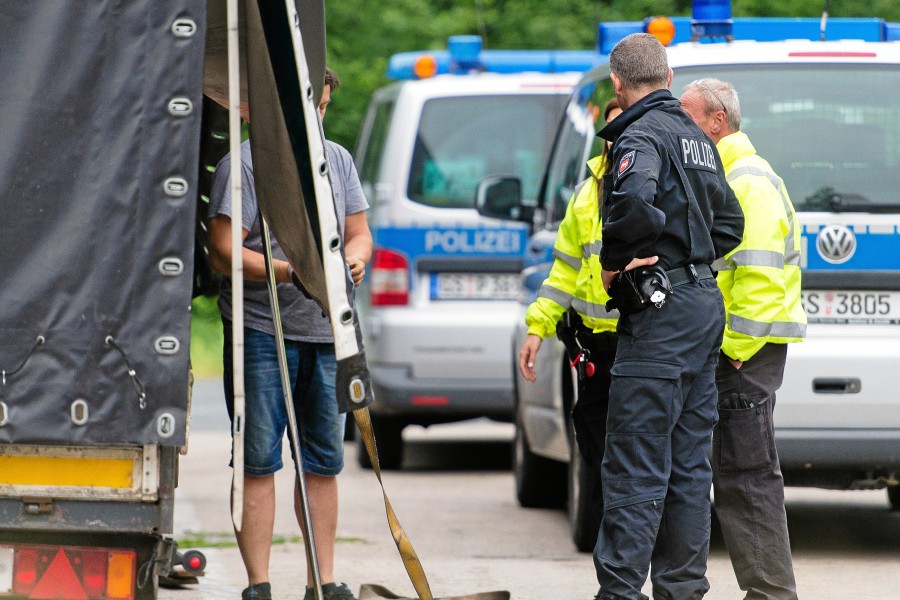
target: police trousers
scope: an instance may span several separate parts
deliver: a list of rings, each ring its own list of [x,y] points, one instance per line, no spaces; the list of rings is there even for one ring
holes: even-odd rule
[[[714,278],[679,285],[661,308],[651,307],[640,312],[622,316],[618,325],[619,340],[612,372],[605,455],[602,468],[604,512],[594,558],[602,600],[648,600],[640,591],[651,569],[654,600],[695,600],[703,597],[710,587],[706,578],[711,516],[710,495],[712,475],[709,457],[713,428],[717,419],[715,373],[724,325],[724,304]]]
[[[787,345],[769,343],[736,369],[724,354],[720,356],[717,374],[719,421],[714,431],[713,446],[713,476],[715,508],[739,587],[746,592],[745,600],[797,600],[797,596],[784,502],[784,484],[775,445],[773,417],[775,394],[782,384]]]

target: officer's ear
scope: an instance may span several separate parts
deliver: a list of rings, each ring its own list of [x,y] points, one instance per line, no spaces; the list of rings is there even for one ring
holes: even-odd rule
[[[672,84],[673,78],[673,71],[670,67],[668,70],[668,74],[667,89],[670,89]]]
[[[617,97],[623,93],[623,85],[622,81],[615,73],[611,73],[610,77],[612,81],[614,89],[614,93],[618,96]]]

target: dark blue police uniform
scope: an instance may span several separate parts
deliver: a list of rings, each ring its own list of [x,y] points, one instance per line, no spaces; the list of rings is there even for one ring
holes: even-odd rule
[[[611,169],[604,181],[602,266],[609,271],[622,270],[632,259],[659,255],[659,265],[668,272],[674,291],[659,308],[654,306],[619,318],[619,341],[612,370],[605,456],[602,471],[605,509],[594,557],[602,599],[647,599],[640,591],[651,566],[655,599],[686,600],[699,599],[710,589],[705,575],[709,541],[711,470],[708,457],[714,425],[717,419],[715,373],[724,324],[723,300],[709,265],[741,243],[744,219],[739,203],[724,178],[724,168],[711,140],[699,129],[668,90],[657,90],[638,101],[597,134],[613,143]]]

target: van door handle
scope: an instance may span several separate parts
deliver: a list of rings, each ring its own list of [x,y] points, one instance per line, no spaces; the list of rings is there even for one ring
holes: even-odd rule
[[[861,381],[857,378],[817,378],[813,380],[813,389],[814,393],[827,394],[853,394],[861,392]]]

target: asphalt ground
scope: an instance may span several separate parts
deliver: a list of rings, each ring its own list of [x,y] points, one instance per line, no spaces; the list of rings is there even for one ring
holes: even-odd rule
[[[385,472],[385,484],[396,513],[415,547],[436,597],[502,589],[510,591],[514,600],[589,600],[598,591],[590,554],[577,553],[570,541],[566,516],[561,510],[522,509],[516,503],[510,465],[511,425],[474,421],[425,429],[410,426],[404,433],[407,444],[403,470]],[[900,513],[890,512],[884,490],[845,492],[789,488],[787,506],[800,599],[900,600]],[[208,559],[206,571],[197,584],[160,591],[162,600],[237,599],[247,580],[232,534],[228,500],[230,483],[228,423],[221,397],[221,381],[200,381],[196,386],[188,454],[181,459],[175,518],[177,540],[193,540]],[[373,473],[357,466],[355,442],[346,443],[345,470],[339,479],[341,503],[336,554],[337,576],[356,591],[362,583],[378,583],[400,594],[414,596],[387,525],[381,492]],[[305,558],[290,500],[294,472],[287,467],[276,476],[278,500],[270,573],[275,599],[300,600],[304,594]],[[720,537],[714,532],[709,562],[710,600],[742,600]]]

